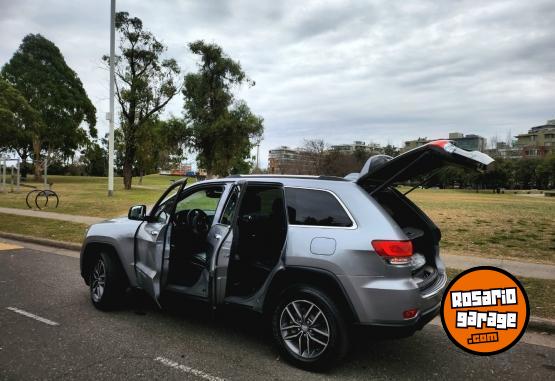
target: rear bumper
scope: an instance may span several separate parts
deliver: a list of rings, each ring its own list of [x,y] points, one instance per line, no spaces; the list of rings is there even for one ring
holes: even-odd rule
[[[419,289],[412,279],[387,279],[383,277],[358,277],[340,276],[339,278],[351,300],[359,325],[398,328],[406,328],[413,331],[420,329],[437,315],[440,309],[444,290],[447,283],[447,278],[444,271],[440,271],[437,279],[431,286],[424,290]],[[410,319],[403,318],[403,312],[410,309],[418,309],[417,315]]]

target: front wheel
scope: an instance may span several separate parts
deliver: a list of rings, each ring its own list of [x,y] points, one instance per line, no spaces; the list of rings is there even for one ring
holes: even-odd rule
[[[272,317],[273,336],[281,352],[288,361],[301,368],[312,370],[324,370],[340,360],[347,353],[349,341],[347,325],[340,310],[335,302],[321,290],[307,286],[297,286],[284,294],[274,309]]]
[[[109,310],[114,308],[121,299],[125,291],[125,275],[120,265],[114,257],[106,253],[102,252],[98,256],[90,272],[89,279],[90,295],[93,305],[100,310]]]

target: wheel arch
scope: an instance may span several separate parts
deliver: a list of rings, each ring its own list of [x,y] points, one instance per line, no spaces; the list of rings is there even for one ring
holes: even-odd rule
[[[359,321],[358,316],[345,290],[336,276],[332,273],[323,269],[295,266],[289,266],[276,273],[272,280],[267,292],[264,300],[263,311],[265,314],[269,313],[278,301],[280,296],[293,286],[300,284],[316,287],[326,293],[336,301],[341,311],[349,323],[355,323]]]
[[[81,274],[87,285],[89,284],[89,278],[87,275],[91,270],[95,262],[95,260],[101,252],[103,252],[111,256],[121,267],[122,271],[125,275],[127,282],[129,282],[128,274],[124,271],[124,267],[120,257],[115,247],[109,243],[103,242],[89,242],[84,248],[81,255]]]

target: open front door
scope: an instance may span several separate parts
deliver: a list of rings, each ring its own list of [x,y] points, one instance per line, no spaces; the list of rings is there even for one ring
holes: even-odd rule
[[[141,287],[146,292],[157,302],[160,295],[160,285],[162,273],[164,257],[164,251],[169,251],[169,238],[171,227],[170,223],[152,222],[145,222],[139,228],[136,235],[135,247],[136,257],[135,268],[136,272],[137,282]]]
[[[211,278],[210,283],[210,295],[212,304],[216,305],[222,302],[225,297],[228,268],[233,240],[233,226],[235,222],[237,211],[245,184],[240,183],[236,183],[231,190],[227,199],[219,222],[213,225],[208,234],[207,240],[209,249],[211,254],[210,269]]]
[[[176,197],[187,183],[185,179],[184,181],[178,181],[168,188],[153,208],[150,214],[144,222],[138,227],[135,237],[134,248],[135,270],[138,285],[154,299],[157,303],[160,296],[162,274],[164,261],[170,249],[170,244],[171,228],[170,218],[175,208]]]

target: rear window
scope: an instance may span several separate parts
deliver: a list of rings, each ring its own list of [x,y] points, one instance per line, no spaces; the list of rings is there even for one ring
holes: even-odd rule
[[[285,188],[286,201],[288,213],[289,223],[296,225],[351,227],[353,223],[342,206],[333,194],[326,191],[308,189],[292,188]]]

